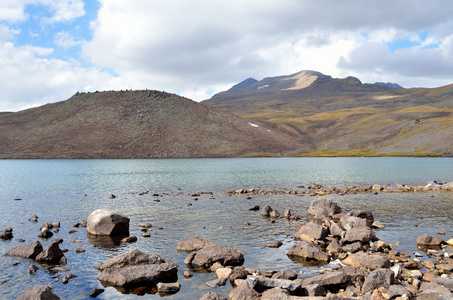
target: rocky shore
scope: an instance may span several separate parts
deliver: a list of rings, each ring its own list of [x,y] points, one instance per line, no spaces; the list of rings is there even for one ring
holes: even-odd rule
[[[434,181],[422,186],[399,185],[388,187],[375,185],[365,188],[352,187],[344,189],[314,185],[294,190],[280,190],[242,189],[229,191],[228,195],[243,195],[247,196],[283,194],[315,196],[306,212],[296,212],[289,210],[279,212],[268,205],[250,207],[250,211],[260,211],[260,217],[272,221],[286,219],[294,226],[293,243],[286,253],[288,258],[302,264],[324,265],[334,262],[333,266],[310,278],[300,278],[299,274],[289,269],[263,270],[258,266],[252,268],[243,266],[249,254],[242,251],[239,245],[220,245],[199,236],[194,236],[182,239],[174,246],[175,251],[188,252],[184,262],[189,271],[184,272],[185,280],[191,281],[201,272],[215,273],[217,279],[206,282],[206,286],[212,289],[200,299],[227,299],[217,291],[216,287],[231,286],[228,295],[229,299],[380,299],[453,299],[453,239],[442,239],[436,236],[437,232],[421,235],[414,242],[421,252],[405,253],[397,250],[398,247],[377,238],[375,229],[385,230],[381,223],[375,219],[372,211],[354,209],[346,212],[336,203],[322,196],[330,194],[441,191],[452,192],[453,182],[443,183]],[[93,266],[99,271],[97,279],[104,287],[112,286],[122,293],[157,293],[178,298],[182,283],[177,273],[180,266],[172,260],[138,249],[134,249]],[[36,235],[39,239],[30,244],[21,245],[10,249],[4,254],[29,260],[31,277],[36,271],[36,262],[42,265],[50,264],[60,266],[67,264],[66,249],[60,249],[63,239],[54,238],[47,246],[43,247],[59,230],[60,223],[43,223]],[[139,238],[149,238],[150,223],[139,223],[143,236],[129,235],[129,218],[112,210],[98,209],[88,216],[87,220],[72,224],[78,231],[86,227],[87,234],[97,236],[120,236],[123,243],[132,243]],[[61,299],[47,286],[36,286],[24,293],[17,299]],[[8,227],[0,235],[2,241],[14,239],[14,230]],[[70,273],[60,280],[62,284],[69,284],[78,275]],[[95,298],[103,293],[105,289],[93,289],[89,297]],[[281,240],[266,246],[276,249],[282,245]],[[214,195],[210,192],[201,192],[189,195],[194,199],[205,193]],[[302,214],[308,216],[308,222],[300,222]],[[29,222],[38,222],[38,216],[32,216]],[[80,254],[87,250],[78,247]]]

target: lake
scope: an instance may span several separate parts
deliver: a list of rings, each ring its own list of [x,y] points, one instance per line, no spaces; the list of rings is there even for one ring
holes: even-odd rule
[[[249,200],[243,195],[228,196],[227,190],[240,188],[291,189],[312,184],[341,187],[355,186],[366,187],[373,184],[392,185],[399,183],[411,185],[423,185],[429,180],[453,181],[453,158],[240,158],[236,159],[196,159],[84,160],[0,160],[0,229],[13,228],[14,239],[0,242],[1,254],[22,243],[16,240],[21,238],[28,244],[38,239],[39,228],[43,222],[61,221],[60,232],[51,237],[65,240],[61,246],[70,250],[65,254],[69,263],[60,270],[25,259],[0,256],[0,299],[14,299],[35,284],[48,284],[61,299],[86,299],[92,289],[103,287],[95,277],[100,273],[93,266],[110,258],[135,248],[172,259],[180,265],[178,273],[182,291],[168,298],[175,299],[197,299],[210,290],[227,296],[232,286],[228,283],[225,287],[213,289],[206,286],[204,282],[216,278],[214,273],[197,273],[189,280],[181,275],[188,268],[183,262],[187,254],[176,251],[177,242],[182,238],[197,235],[219,244],[236,245],[245,255],[245,267],[264,271],[269,269],[280,270],[288,267],[299,274],[300,278],[312,277],[324,268],[331,268],[338,260],[324,266],[308,266],[291,261],[285,253],[294,243],[294,222],[279,219],[274,223],[247,209],[255,205],[263,206],[267,204],[283,213],[287,208],[304,217],[313,197],[289,195],[272,195],[254,196]],[[375,218],[385,224],[385,229],[376,232],[379,238],[389,243],[399,243],[398,250],[408,253],[418,251],[415,244],[416,237],[425,233],[435,235],[439,231],[446,232],[445,240],[453,235],[453,194],[444,192],[422,192],[418,193],[396,193],[329,195],[325,196],[339,204],[346,212],[353,209],[367,209],[373,212]],[[136,243],[126,244],[96,239],[86,235],[86,228],[77,228],[77,232],[69,234],[73,223],[86,219],[89,214],[99,208],[111,208],[131,218],[130,232],[140,237]],[[110,286],[98,299],[136,299],[136,295],[122,294]],[[151,238],[142,237],[138,223],[152,222]],[[78,276],[65,285],[59,281],[69,272]],[[283,246],[277,249],[263,247],[277,240],[283,241]],[[40,268],[35,275],[29,275],[28,267],[32,263]],[[196,201],[189,195],[202,190],[213,194],[202,194]],[[158,299],[160,294],[146,294],[140,298]],[[39,215],[38,223],[27,221],[33,215]],[[86,253],[74,253],[77,247],[86,248]],[[40,240],[44,247],[51,242]],[[110,194],[117,195],[116,199],[109,199]],[[250,222],[251,226],[244,226],[244,222]],[[276,230],[280,235],[272,235]]]

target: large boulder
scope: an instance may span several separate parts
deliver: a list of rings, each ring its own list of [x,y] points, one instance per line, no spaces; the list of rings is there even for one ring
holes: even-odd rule
[[[379,254],[369,254],[365,252],[357,252],[359,253],[348,255],[342,262],[343,264],[355,267],[356,268],[360,268],[364,267],[371,270],[374,270],[382,268],[390,268],[390,260],[386,256]]]
[[[6,252],[6,255],[13,256],[17,256],[21,257],[34,259],[35,257],[43,251],[43,247],[39,241],[36,241],[32,243],[27,245],[22,245],[15,247],[11,249]]]
[[[392,270],[388,269],[379,269],[372,271],[365,279],[365,281],[362,287],[362,293],[365,294],[374,290],[380,287],[388,288],[393,284],[394,280],[394,273]]]
[[[53,293],[52,292],[50,287],[46,286],[37,286],[28,290],[17,298],[17,300],[59,300],[60,298]]]
[[[361,242],[365,243],[376,240],[376,236],[373,230],[368,227],[357,227],[359,228],[354,227],[346,232],[342,241],[348,243]]]
[[[341,225],[346,229],[348,230],[353,228],[362,227],[370,227],[372,226],[368,226],[368,223],[366,219],[355,216],[353,216],[345,214],[340,218]]]
[[[328,235],[329,231],[321,225],[317,223],[313,222],[309,222],[300,228],[295,236],[295,239],[302,240],[306,236],[317,240],[321,240],[325,239]]]
[[[190,237],[181,239],[178,243],[177,248],[178,251],[183,251],[190,252],[199,250],[205,247],[217,245],[207,240],[201,238],[201,237],[196,236],[194,237]]]
[[[353,210],[349,212],[348,215],[361,218],[366,220],[367,222],[367,226],[370,227],[371,227],[374,221],[374,218],[372,212],[367,210]]]
[[[90,214],[87,220],[87,231],[92,234],[95,235],[111,236],[116,235],[129,235],[129,225],[130,219],[120,214],[115,211],[108,209],[98,209]]]
[[[336,214],[337,214],[341,213],[341,208],[335,203],[323,197],[318,198],[312,201],[308,210],[308,214],[316,218],[321,218],[330,217]]]
[[[265,291],[265,290],[274,288],[278,288],[286,290],[291,294],[295,294],[301,289],[302,285],[296,281],[281,279],[272,279],[262,276],[248,276],[246,280],[249,286],[253,289],[259,292]]]
[[[102,271],[96,278],[104,285],[109,286],[111,285],[126,288],[141,285],[155,285],[160,282],[174,282],[177,276],[177,269],[178,265],[171,261],[160,257],[160,256],[142,252],[136,249],[126,252],[95,267]]]
[[[187,264],[208,268],[217,262],[224,266],[241,266],[244,262],[244,254],[237,249],[236,246],[222,246],[219,245],[215,246],[209,246],[196,251],[190,253],[185,260],[186,265]]]
[[[417,245],[431,247],[429,246],[433,246],[435,247],[440,246],[446,242],[443,239],[425,234],[426,235],[420,236],[417,239]]]
[[[247,282],[248,281],[244,281],[241,283],[229,293],[229,299],[232,300],[260,300],[261,298],[261,293],[258,292],[251,288]]]
[[[60,242],[58,240],[54,240],[46,249],[36,256],[35,260],[41,262],[52,263],[56,263],[63,259],[64,255],[62,251],[59,246]]]
[[[331,261],[328,255],[320,249],[314,245],[311,244],[305,241],[302,241],[294,245],[288,250],[287,255],[291,258],[301,258],[307,260],[323,261],[327,262]]]

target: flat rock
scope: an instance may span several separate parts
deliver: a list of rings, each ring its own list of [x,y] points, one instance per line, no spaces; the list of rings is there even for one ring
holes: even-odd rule
[[[302,285],[299,283],[291,280],[279,279],[272,279],[262,276],[253,276],[249,275],[246,280],[246,281],[251,288],[259,292],[269,289],[274,288],[279,288],[287,290],[290,294],[295,294],[301,289]]]
[[[417,239],[417,244],[423,246],[440,246],[446,242],[443,239],[425,234],[426,235],[420,236]]]
[[[37,255],[43,251],[43,247],[39,241],[36,241],[32,243],[27,245],[22,245],[15,247],[11,249],[6,252],[6,255],[13,256],[19,256],[21,257],[34,259]]]
[[[216,244],[197,236],[193,237],[190,237],[181,239],[178,243],[177,246],[177,250],[179,251],[183,251],[190,252],[199,250],[205,247],[211,246],[215,246]]]
[[[130,219],[122,215],[115,211],[108,209],[99,209],[92,212],[89,216],[87,220],[87,231],[94,235],[103,235],[107,236],[120,235],[129,235],[129,225]]]
[[[372,291],[380,287],[388,288],[393,284],[394,280],[394,273],[392,270],[381,268],[383,269],[378,269],[371,272],[365,279],[365,281],[362,287],[362,293],[364,294],[368,292]]]
[[[157,288],[158,292],[163,293],[173,294],[179,292],[181,286],[178,282],[168,283],[160,282],[157,284]]]
[[[307,279],[303,281],[304,285],[312,285],[317,284],[323,286],[327,290],[334,288],[335,289],[346,288],[352,281],[351,276],[341,271],[336,271],[324,274],[311,278]]]
[[[290,257],[297,257],[309,260],[323,261],[328,262],[331,260],[327,254],[317,247],[305,241],[301,241],[294,245],[288,250],[287,255]]]
[[[124,268],[132,266],[140,265],[144,265],[161,264],[167,261],[160,256],[143,252],[137,249],[132,250],[110,259],[103,263],[97,265],[96,268],[101,271],[108,268]]]
[[[238,266],[244,264],[244,254],[237,249],[236,246],[209,246],[193,252],[186,258],[185,263],[207,268],[208,268],[218,261],[222,266]]]
[[[50,287],[46,286],[38,286],[30,289],[23,294],[18,297],[17,300],[59,300],[60,298],[52,292]]]
[[[352,254],[342,261],[346,265],[352,266],[356,268],[366,267],[371,270],[374,270],[382,268],[390,268],[390,260],[386,256],[379,254],[369,254],[365,252],[357,252],[359,253]]]
[[[211,280],[207,282],[206,281],[206,285],[213,288],[220,287],[225,285],[227,281],[227,278],[221,278],[217,279]]]
[[[329,231],[321,225],[312,221],[300,227],[300,228],[295,236],[295,239],[301,240],[303,235],[305,235],[313,238],[317,240],[321,240],[325,239],[328,235]]]
[[[290,300],[291,298],[289,293],[287,290],[279,288],[274,288],[264,291],[261,297],[261,300]]]
[[[221,295],[214,292],[209,292],[205,294],[199,299],[202,300],[228,300],[228,299]]]

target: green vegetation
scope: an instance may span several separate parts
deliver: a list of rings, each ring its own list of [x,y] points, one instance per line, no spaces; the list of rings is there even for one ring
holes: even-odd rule
[[[251,158],[258,157],[262,157],[260,158],[267,157],[275,157],[275,155],[271,153],[255,153],[257,154],[246,155],[240,156],[243,157]]]
[[[304,153],[303,154],[295,155],[295,157],[441,157],[444,155],[437,153],[425,153],[403,152],[381,153],[377,153],[369,149],[360,149],[338,150],[326,149],[323,149],[312,152]]]

